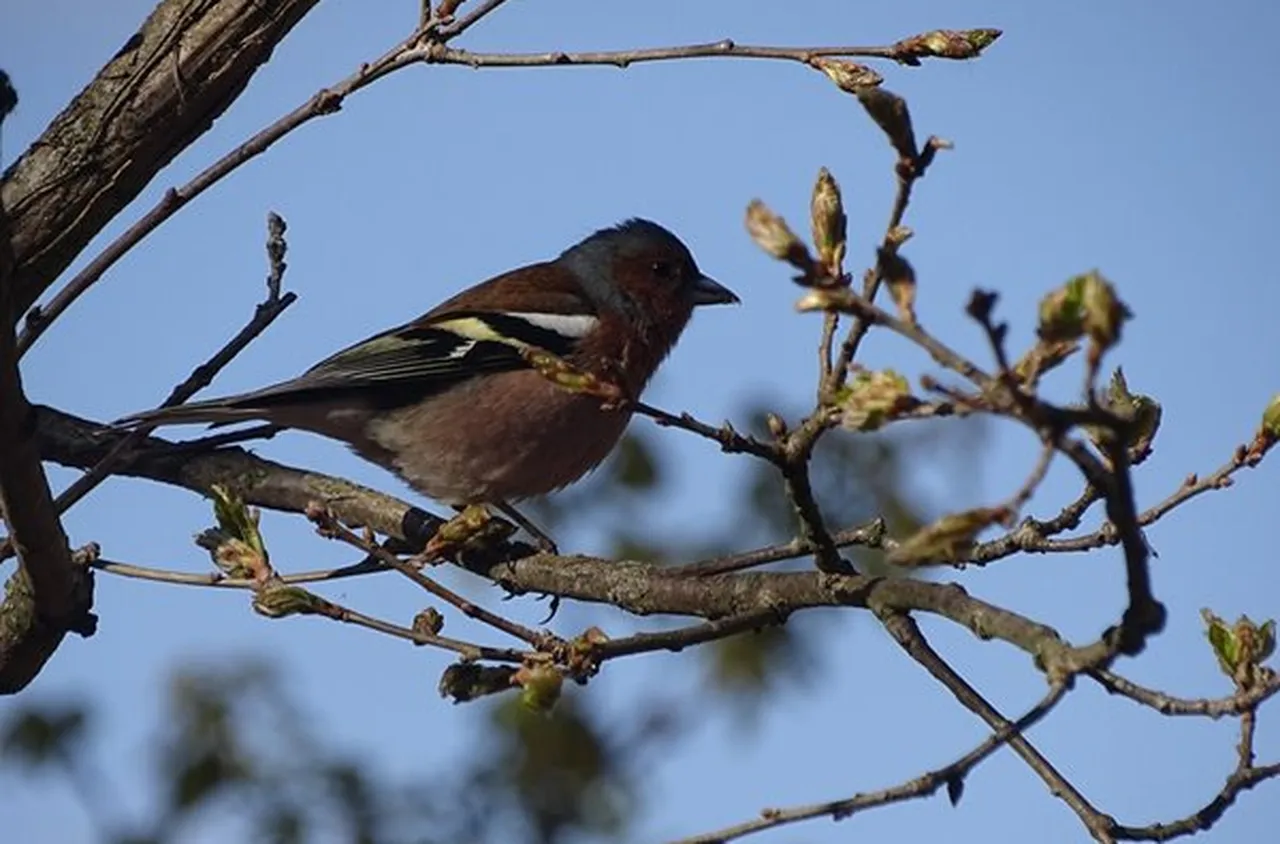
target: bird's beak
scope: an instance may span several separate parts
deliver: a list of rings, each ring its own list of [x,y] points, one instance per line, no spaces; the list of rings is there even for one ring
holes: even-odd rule
[[[709,277],[702,275],[692,285],[692,299],[695,306],[719,304],[735,304],[740,302],[739,297],[730,290]]]

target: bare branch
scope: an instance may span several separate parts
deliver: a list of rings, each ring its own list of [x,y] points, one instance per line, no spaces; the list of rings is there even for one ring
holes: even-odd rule
[[[307,514],[318,526],[322,535],[339,540],[363,551],[389,568],[394,569],[431,594],[458,609],[461,613],[531,645],[538,650],[549,650],[564,643],[548,631],[539,632],[485,609],[435,581],[421,572],[418,564],[401,559],[386,549],[347,528],[327,510],[308,507]]]
[[[231,589],[252,590],[260,585],[255,579],[233,577],[220,571],[194,572],[181,571],[143,566],[104,559],[96,559],[89,564],[94,570],[129,578],[178,585]],[[297,585],[335,580],[351,577],[387,572],[392,570],[378,562],[367,559],[350,565],[334,568],[282,574],[278,574],[279,581],[286,585]]]
[[[765,809],[760,812],[760,818],[708,833],[678,840],[670,844],[722,844],[762,831],[801,821],[827,816],[838,822],[864,810],[909,800],[931,796],[945,785],[952,795],[958,795],[967,774],[997,750],[1047,715],[1065,695],[1067,688],[1063,683],[1051,687],[1046,696],[1019,719],[998,730],[971,751],[951,764],[925,773],[894,787],[877,791],[857,794],[852,797],[827,802],[780,809]]]
[[[994,730],[1011,730],[1012,724],[1006,719],[932,648],[912,618],[904,612],[877,609],[877,614],[888,631],[902,648],[950,691],[962,705],[976,714]],[[1020,734],[1013,734],[1008,744],[1044,781],[1052,794],[1066,802],[1079,817],[1094,838],[1102,844],[1113,842],[1114,821],[1099,811],[1042,755]]]
[[[814,552],[814,546],[802,538],[797,538],[786,543],[668,568],[667,572],[672,576],[684,576],[703,577],[743,570],[778,561],[797,558]],[[887,547],[886,526],[883,519],[877,518],[865,525],[836,532],[831,535],[832,542],[838,548],[853,546],[880,549]]]
[[[1185,818],[1171,822],[1161,822],[1141,827],[1117,825],[1114,829],[1115,840],[1137,840],[1166,841],[1210,829],[1224,815],[1240,794],[1269,779],[1280,777],[1280,762],[1273,764],[1234,771],[1227,779],[1222,789],[1205,806]]]
[[[380,534],[397,537],[413,547],[422,547],[443,521],[408,503],[342,479],[277,464],[235,447],[194,453],[180,445],[149,435],[117,466],[114,475],[146,478],[209,496],[214,486],[220,486],[248,503],[285,512],[305,513],[309,503],[322,502],[346,524],[370,527]],[[90,469],[126,434],[44,406],[34,408],[36,436],[43,458],[73,468]]]
[[[631,405],[634,412],[652,418],[659,426],[680,428],[718,443],[723,451],[730,453],[747,453],[765,460],[777,463],[780,459],[778,448],[748,435],[744,435],[735,430],[730,423],[725,422],[718,428],[698,420],[688,413],[676,415],[640,402],[636,402]]]
[[[1092,670],[1085,673],[1109,692],[1122,696],[1169,716],[1198,716],[1216,719],[1225,716],[1237,716],[1256,709],[1262,703],[1280,691],[1280,675],[1272,674],[1268,682],[1223,698],[1213,699],[1189,699],[1173,697],[1161,691],[1141,686],[1125,678],[1106,670]]]
[[[789,47],[754,45],[740,45],[728,38],[715,42],[654,48],[607,51],[519,53],[482,53],[453,48],[438,50],[429,60],[434,63],[463,65],[474,68],[569,66],[611,66],[625,69],[631,65],[648,62],[725,57],[788,60],[810,65],[818,57],[828,56],[874,58],[896,60],[899,54],[893,46],[841,46]]]
[[[160,406],[169,407],[184,403],[200,390],[209,385],[220,371],[273,323],[298,298],[294,292],[281,294],[280,287],[285,266],[283,258],[285,249],[283,237],[285,226],[283,219],[272,213],[268,222],[269,232],[268,249],[271,259],[267,282],[268,296],[256,308],[250,321],[206,361],[200,365],[181,383],[176,386]],[[110,451],[83,475],[61,492],[53,502],[58,513],[64,513],[81,500],[107,478],[124,453],[138,444],[156,426],[143,424],[128,432],[126,436],[115,443]],[[0,561],[12,555],[12,543],[6,539],[0,542]]]

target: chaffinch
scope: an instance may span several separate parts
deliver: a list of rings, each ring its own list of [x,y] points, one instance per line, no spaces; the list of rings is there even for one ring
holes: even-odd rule
[[[124,420],[127,424],[232,423],[251,419],[313,432],[347,443],[360,456],[395,473],[421,493],[449,505],[493,504],[510,513],[509,502],[546,493],[574,482],[599,464],[619,440],[632,413],[626,405],[610,407],[598,397],[567,391],[530,366],[529,352],[546,352],[636,398],[677,341],[696,306],[738,302],[736,295],[701,272],[687,247],[670,231],[648,220],[633,219],[590,235],[552,260],[512,270],[463,291],[412,322],[371,337],[325,359],[299,377],[252,392],[143,413]]]

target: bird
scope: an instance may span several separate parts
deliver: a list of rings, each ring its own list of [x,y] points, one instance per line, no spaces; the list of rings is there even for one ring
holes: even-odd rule
[[[545,548],[555,544],[514,508],[514,503],[568,486],[598,466],[618,443],[632,415],[631,401],[610,402],[560,386],[531,363],[532,356],[548,355],[636,400],[671,351],[699,306],[739,303],[739,296],[701,271],[689,249],[675,234],[652,220],[633,218],[592,233],[551,260],[525,265],[465,289],[413,321],[377,334],[325,358],[299,376],[250,392],[137,413],[116,423],[126,427],[197,423],[221,425],[254,420],[317,434],[345,443],[360,457],[394,473],[420,494],[460,510],[472,504],[490,505],[511,517]]]

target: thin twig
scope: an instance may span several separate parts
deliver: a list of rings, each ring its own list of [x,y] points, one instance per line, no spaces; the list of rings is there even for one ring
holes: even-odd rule
[[[1047,538],[1078,526],[1081,518],[1090,506],[1104,497],[1095,486],[1087,485],[1081,495],[1052,519],[1041,521],[1027,520],[1008,534],[976,546],[963,562],[982,565],[1011,556],[1021,551],[1037,553],[1069,553],[1093,550],[1120,542],[1120,533],[1110,521],[1105,522],[1097,529],[1087,534],[1061,539]],[[1244,468],[1257,466],[1257,461],[1250,459],[1245,446],[1238,446],[1229,460],[1209,475],[1201,476],[1193,474],[1187,477],[1177,489],[1163,500],[1138,514],[1137,523],[1141,528],[1150,526],[1178,507],[1206,492],[1230,488],[1235,473]]]
[[[962,705],[977,715],[994,730],[1008,730],[1012,725],[997,710],[932,648],[914,620],[907,613],[876,609],[876,613],[888,632],[903,649],[951,692]],[[1114,821],[1099,811],[1020,733],[1009,738],[1009,745],[1046,784],[1052,794],[1063,800],[1075,812],[1092,836],[1101,844],[1110,844],[1115,840],[1113,833]]]
[[[1171,822],[1160,822],[1141,827],[1118,825],[1113,829],[1116,840],[1137,840],[1166,841],[1208,830],[1218,822],[1240,794],[1269,779],[1280,777],[1280,762],[1233,771],[1220,791],[1203,807],[1185,818]]]
[[[818,400],[822,400],[823,396],[821,392],[829,381],[834,367],[833,354],[834,338],[839,325],[839,313],[829,312],[824,315],[823,326],[818,348],[819,362],[819,378],[818,385],[819,393]]]
[[[807,456],[792,456],[782,468],[785,491],[794,508],[799,521],[800,540],[808,546],[812,547],[817,567],[820,571],[847,574],[854,571],[851,565],[841,556],[831,533],[826,526],[820,507],[813,492],[809,476]]]
[[[250,320],[207,360],[195,368],[184,381],[176,385],[159,407],[164,408],[180,405],[213,382],[219,372],[229,364],[254,340],[266,331],[298,298],[294,292],[280,293],[280,287],[284,270],[284,221],[273,212],[268,219],[269,231],[268,250],[271,256],[267,285],[267,296],[256,308]],[[157,426],[144,424],[132,430],[93,468],[79,478],[57,497],[58,512],[64,512],[99,485],[108,475],[123,453],[143,440]]]
[[[774,562],[797,558],[814,552],[814,546],[802,538],[796,538],[789,542],[734,554],[727,555],[669,568],[667,572],[671,577],[706,577],[748,569]],[[839,531],[831,534],[832,543],[838,548],[857,546],[875,549],[884,548],[887,539],[885,521],[881,518],[877,518],[864,525]]]
[[[634,402],[631,406],[634,412],[652,418],[661,427],[673,427],[688,431],[718,443],[723,451],[731,453],[747,453],[775,463],[779,460],[778,450],[772,445],[761,441],[752,436],[741,434],[728,422],[716,427],[700,421],[687,413],[676,415],[640,402]]]
[[[1002,506],[1012,514],[1014,518],[1030,500],[1046,476],[1057,451],[1052,442],[1046,442],[1043,446],[1039,457],[1028,477],[1015,493]]]
[[[236,147],[179,188],[170,188],[149,211],[108,245],[54,295],[46,305],[40,306],[38,319],[28,319],[18,341],[19,355],[24,354],[54,322],[112,266],[148,235],[193,199],[250,160],[263,153],[290,132],[313,119],[338,112],[346,97],[392,72],[422,60],[423,52],[416,48],[416,35],[397,45],[372,62],[362,65],[357,71],[335,85],[321,90],[299,106]]]
[[[316,506],[308,514],[326,537],[338,539],[370,555],[389,568],[396,570],[428,592],[453,606],[465,615],[532,645],[536,650],[545,651],[563,645],[563,641],[549,632],[534,630],[490,611],[474,603],[423,574],[415,565],[402,559],[376,543],[361,536],[343,524],[324,508]]]
[[[532,654],[516,650],[490,647],[401,626],[356,611],[310,592],[309,614],[315,615],[350,624],[409,641],[417,645],[434,647],[459,654],[464,660],[471,661],[485,660],[520,664]]]
[[[1068,691],[1065,684],[1052,685],[1045,697],[1020,718],[995,732],[972,750],[950,764],[927,772],[896,786],[882,790],[857,794],[849,798],[781,809],[770,808],[761,811],[759,818],[709,833],[681,839],[670,844],[723,844],[755,833],[806,820],[828,816],[835,821],[843,820],[863,810],[933,795],[939,788],[946,786],[956,802],[966,776],[979,764],[1001,747],[1039,721],[1056,707]]]
[[[232,445],[254,440],[273,438],[277,434],[285,429],[278,426],[268,423],[258,425],[217,434],[200,437],[188,440],[179,440],[171,444],[172,450],[199,451],[210,451]]]
[[[1217,699],[1196,699],[1178,698],[1161,691],[1141,686],[1110,671],[1095,669],[1084,673],[1110,693],[1122,696],[1169,716],[1195,716],[1215,719],[1227,716],[1238,716],[1253,710],[1280,691],[1280,675],[1273,674],[1268,681],[1243,692]]]
[[[903,46],[909,39],[887,47],[796,47],[738,46],[728,39],[713,43],[666,48],[579,53],[501,54],[472,53],[447,47],[446,42],[460,35],[503,4],[504,0],[485,0],[471,12],[433,30],[416,27],[414,32],[375,60],[361,65],[352,75],[324,89],[241,144],[184,185],[167,191],[159,202],[85,266],[47,304],[32,312],[18,341],[18,354],[23,355],[51,324],[128,251],[190,201],[252,158],[260,155],[292,131],[315,118],[339,112],[346,98],[386,75],[420,62],[459,64],[475,67],[513,67],[605,64],[621,66],[639,62],[718,56],[805,61],[822,56],[865,56],[912,63],[922,57]]]
[[[768,607],[764,607],[735,616],[665,631],[641,633],[623,638],[609,640],[594,646],[592,653],[595,658],[601,661],[660,650],[678,652],[690,646],[726,638],[741,633],[784,624],[787,616]]]
[[[841,386],[847,377],[849,368],[856,356],[860,345],[873,323],[865,317],[858,317],[854,321],[844,339],[832,370],[829,392],[833,392]],[[913,186],[919,175],[914,171],[899,168],[897,176],[897,189],[878,256],[885,254],[884,249],[897,249],[893,244],[892,233],[901,225],[910,202]],[[883,281],[883,268],[878,257],[876,266],[865,275],[862,295],[869,303],[874,301]]]
[[[903,52],[894,46],[840,46],[790,47],[738,44],[729,38],[714,42],[664,47],[607,51],[585,51],[575,52],[551,51],[536,53],[482,53],[453,48],[438,51],[429,60],[436,63],[465,65],[474,68],[561,66],[612,66],[625,69],[631,65],[648,62],[718,57],[787,60],[808,64],[818,57],[849,57],[899,60]]]
[[[451,24],[444,25],[437,31],[436,40],[441,43],[460,35],[501,6],[507,0],[486,0],[479,4],[470,12],[457,19]],[[457,7],[460,3],[453,3],[452,6]]]
[[[98,559],[89,563],[90,567],[96,570],[124,577],[171,584],[229,589],[257,589],[261,584],[253,578],[236,578],[219,571],[199,572],[188,572],[142,566],[105,559]],[[336,580],[351,577],[386,572],[391,570],[380,562],[368,559],[346,566],[277,575],[279,582],[289,586]]]

